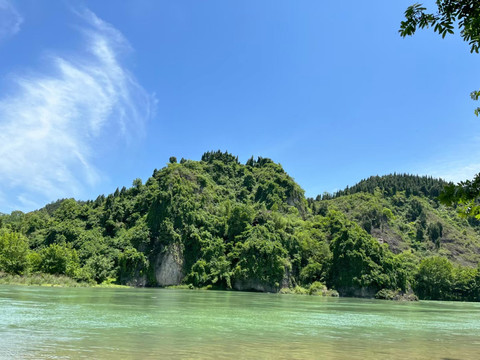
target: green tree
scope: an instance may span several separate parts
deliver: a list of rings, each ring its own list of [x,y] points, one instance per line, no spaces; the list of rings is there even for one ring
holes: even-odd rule
[[[303,256],[306,258],[306,264],[300,268],[300,280],[305,284],[310,284],[316,281],[324,282],[327,278],[332,256],[331,251],[326,241],[319,241],[309,234],[305,236],[300,235],[300,245]]]
[[[440,222],[436,222],[436,223],[429,224],[428,227],[427,231],[431,241],[435,243],[437,243],[437,240],[441,237],[443,236],[443,227],[441,223]]]
[[[241,234],[242,232],[246,230],[249,225],[253,222],[254,216],[254,211],[250,206],[246,205],[236,205],[233,209],[228,219],[227,223],[228,227],[227,231],[227,235],[230,241],[234,241],[236,236]]]
[[[470,268],[468,267],[458,266],[453,269],[453,285],[452,296],[456,300],[480,301],[480,284],[477,280],[479,276],[478,269]]]
[[[415,289],[420,298],[431,300],[449,300],[451,296],[452,286],[454,278],[453,277],[453,266],[449,260],[443,257],[436,256],[424,259],[420,264],[416,278],[416,285]]]
[[[115,276],[114,261],[110,256],[99,255],[95,255],[87,259],[86,263],[82,269],[81,275],[82,275],[81,280],[92,281],[92,280],[98,283],[101,283],[110,278],[111,279],[115,280]]]
[[[28,264],[28,256],[29,250],[28,239],[20,233],[4,231],[0,231],[0,270],[10,273],[18,274],[22,274],[26,271]]]
[[[280,242],[276,238],[277,234],[273,233],[263,226],[259,225],[244,233],[244,241],[238,242],[233,255],[237,264],[235,271],[235,277],[244,280],[249,280],[279,288],[285,273],[286,262],[285,259],[287,253]]]
[[[468,217],[473,217],[480,220],[480,207],[478,203],[480,196],[480,173],[475,176],[473,180],[468,180],[461,182],[456,185],[452,184],[445,186],[444,191],[440,194],[439,198],[441,202],[449,206],[458,205],[458,209],[461,214]]]
[[[75,275],[75,271],[77,270],[79,261],[76,251],[70,247],[66,245],[60,245],[54,243],[45,248],[40,251],[40,255],[42,259],[41,266],[41,270],[46,273],[73,276]]]
[[[134,248],[127,248],[119,257],[119,277],[121,281],[124,279],[128,280],[129,279],[136,276],[142,276],[145,272],[148,267],[149,263],[144,253],[138,251]]]
[[[409,6],[405,12],[405,20],[401,22],[400,33],[402,37],[412,35],[416,32],[417,28],[424,28],[433,27],[434,31],[444,37],[448,34],[453,34],[455,24],[457,24],[463,40],[468,42],[471,47],[469,51],[478,53],[480,48],[480,3],[475,0],[437,0],[436,3],[438,10],[436,13],[428,13],[423,5],[417,3]]]
[[[383,267],[385,258],[385,249],[380,244],[363,230],[356,226],[341,230],[336,236],[331,243],[332,256],[332,263],[330,279],[332,285],[336,288],[348,294],[359,288],[365,288],[376,292],[382,288],[390,286],[390,280]]]
[[[421,227],[417,227],[416,232],[415,239],[420,242],[422,242],[424,239],[424,232],[422,228]]]

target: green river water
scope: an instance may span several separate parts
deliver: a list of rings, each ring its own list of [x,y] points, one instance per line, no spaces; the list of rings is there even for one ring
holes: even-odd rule
[[[0,358],[5,359],[222,359],[480,359],[480,303],[429,302],[424,301],[413,303],[372,300],[233,292],[153,289],[52,288],[40,287],[0,286]]]

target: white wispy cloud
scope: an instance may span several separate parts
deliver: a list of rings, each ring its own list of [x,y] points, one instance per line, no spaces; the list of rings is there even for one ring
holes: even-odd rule
[[[56,55],[53,51],[48,57],[51,70],[47,73],[35,73],[28,75],[14,74],[15,90],[0,99],[0,181],[3,189],[8,188],[17,192],[16,200],[27,207],[41,194],[47,201],[62,197],[79,196],[86,185],[94,185],[99,179],[99,173],[93,164],[95,143],[105,137],[121,136],[127,140],[132,136],[141,134],[146,120],[150,117],[155,101],[140,85],[135,78],[120,62],[121,55],[130,50],[129,44],[120,32],[87,9],[79,14],[83,23],[80,29],[85,41],[85,47],[68,57]]]
[[[464,159],[460,159],[457,161],[447,162],[438,164],[434,167],[427,168],[427,174],[436,177],[449,181],[456,183],[467,180],[471,180],[474,176],[480,172],[480,162],[469,162]]]
[[[417,164],[415,173],[432,176],[456,183],[467,180],[471,180],[477,173],[480,173],[480,146],[480,138],[476,135],[472,133],[472,137],[464,139],[462,144],[453,147],[449,146],[445,152],[438,153],[435,157],[426,160],[421,163]]]
[[[7,37],[14,35],[20,30],[21,25],[23,22],[23,18],[12,4],[7,0],[0,0],[0,40]]]

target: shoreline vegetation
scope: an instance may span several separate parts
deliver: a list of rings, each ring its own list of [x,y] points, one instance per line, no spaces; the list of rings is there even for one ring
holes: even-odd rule
[[[92,283],[78,282],[67,276],[47,274],[41,273],[26,275],[7,274],[0,271],[0,285],[31,286],[76,288],[80,287],[85,288],[128,288],[132,289],[136,288],[132,286],[109,283],[96,284]],[[320,283],[313,283],[308,289],[297,285],[294,289],[286,288],[281,289],[277,294],[284,295],[303,295],[312,296],[335,297],[340,297],[338,291],[329,289],[324,285]],[[396,291],[383,291],[376,294],[373,298],[382,300],[403,301],[419,301],[418,297],[412,293],[403,293]],[[212,287],[211,285],[202,287],[195,287],[191,285],[174,285],[163,287],[163,289],[184,290],[205,290],[228,291],[237,291]]]
[[[244,165],[228,152],[206,152],[200,161],[170,158],[168,166],[154,172],[145,184],[139,179],[134,180],[131,188],[116,189],[114,193],[87,201],[61,199],[29,214],[18,211],[0,215],[0,271],[4,272],[3,282],[62,286],[88,286],[98,284],[102,286],[166,287],[174,285],[189,288],[292,293],[391,299],[407,299],[480,301],[480,219],[461,217],[455,208],[444,206],[438,199],[448,182],[429,177],[400,174],[371,177],[335,193],[306,198],[303,190],[283,169],[281,165],[266,158],[249,159]]]
[[[36,286],[45,287],[56,287],[75,288],[79,287],[86,288],[134,288],[136,287],[125,285],[121,285],[107,282],[99,284],[95,283],[78,282],[68,276],[39,273],[27,275],[9,274],[0,272],[0,285]],[[308,289],[297,285],[294,289],[286,288],[281,289],[277,294],[284,295],[303,295],[312,296],[339,297],[339,293],[335,290],[327,289],[326,286],[320,283],[313,283]],[[378,299],[400,301],[418,301],[418,297],[412,294],[404,295],[397,292],[391,292],[387,294],[377,294],[374,298]],[[195,287],[191,285],[174,285],[163,287],[163,289],[188,290],[206,290],[229,291],[225,289],[217,288],[211,286]]]
[[[299,286],[294,287],[296,288],[283,288],[279,291],[274,293],[285,295],[288,294],[302,295],[323,296],[335,297],[339,297],[339,293],[335,290],[327,289],[326,286],[318,282],[311,284],[310,288],[306,288]],[[243,290],[229,290],[221,288],[214,287],[209,285],[202,287],[195,287],[191,284],[187,285],[184,284],[180,285],[173,285],[164,287],[167,289],[174,289],[197,290],[209,290],[228,291],[253,292],[260,292],[262,291],[249,290],[251,291]]]
[[[94,283],[78,282],[68,276],[39,273],[26,275],[8,274],[0,271],[0,285],[38,286],[45,287],[66,287],[73,288],[77,287],[90,288],[135,288],[134,286],[122,285],[106,282],[100,284]],[[335,297],[340,297],[338,291],[329,289],[324,285],[318,282],[314,282],[308,289],[297,285],[294,289],[288,288],[283,288],[277,293],[283,295],[301,295]],[[393,291],[378,292],[374,298],[386,300],[405,301],[418,301],[418,297],[411,293],[405,294]],[[206,290],[229,291],[229,290],[213,287],[210,285],[202,287],[195,287],[192,285],[186,285],[171,285],[162,288],[164,289],[187,290]]]
[[[65,275],[60,275],[41,273],[30,274],[26,275],[8,274],[0,271],[0,285],[16,285],[33,286],[56,287],[87,287],[110,288],[132,288],[131,286],[115,284],[106,282],[101,284],[93,283],[79,282]]]

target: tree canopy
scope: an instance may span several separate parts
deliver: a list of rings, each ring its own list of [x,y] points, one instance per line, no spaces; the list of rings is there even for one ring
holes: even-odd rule
[[[431,27],[444,38],[448,34],[453,34],[455,25],[459,28],[461,37],[470,44],[470,51],[478,53],[480,48],[480,3],[476,0],[436,0],[437,9],[436,13],[427,12],[425,7],[421,4],[417,3],[409,6],[405,12],[405,20],[401,22],[401,26],[399,31],[402,37],[412,35],[416,32],[417,28],[421,29]]]
[[[468,180],[461,182],[456,185],[450,184],[446,186],[444,190],[440,195],[440,200],[447,205],[452,206],[457,206],[461,213],[466,216],[473,217],[480,220],[480,206],[479,202],[480,194],[480,173],[475,176],[473,180]]]

